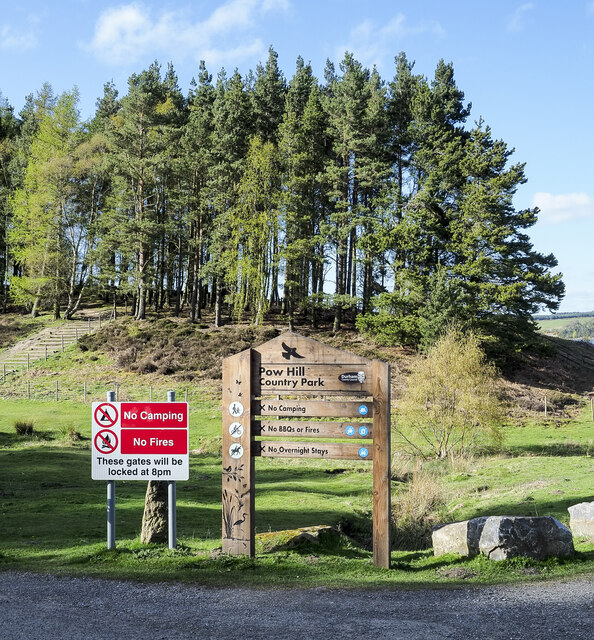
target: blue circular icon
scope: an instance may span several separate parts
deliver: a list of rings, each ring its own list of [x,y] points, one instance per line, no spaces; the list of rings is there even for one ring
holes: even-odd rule
[[[367,415],[369,410],[367,406],[365,405],[360,405],[358,409],[359,414],[363,416]]]
[[[350,425],[345,428],[345,432],[347,436],[353,436],[355,433],[355,427],[351,425]]]
[[[360,426],[358,430],[358,433],[360,437],[364,437],[368,435],[369,431],[368,427],[364,426]]]
[[[359,456],[362,458],[367,458],[369,454],[369,452],[368,448],[364,447],[361,447],[358,452]]]

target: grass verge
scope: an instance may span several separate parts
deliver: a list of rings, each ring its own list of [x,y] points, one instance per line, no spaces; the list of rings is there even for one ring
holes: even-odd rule
[[[190,481],[177,484],[179,549],[171,551],[163,547],[140,544],[139,537],[146,485],[142,482],[117,482],[117,549],[106,550],[105,484],[90,479],[90,406],[79,402],[3,401],[0,424],[0,568],[153,581],[180,581],[211,585],[366,587],[425,586],[513,582],[594,574],[594,544],[577,539],[574,559],[539,562],[521,559],[497,563],[483,558],[433,557],[431,550],[418,543],[420,530],[437,521],[459,520],[480,515],[553,515],[567,524],[569,504],[594,499],[590,480],[594,466],[591,422],[586,414],[578,421],[559,426],[538,424],[508,428],[505,451],[472,459],[428,463],[411,473],[395,473],[393,484],[394,512],[400,514],[394,530],[398,548],[392,554],[393,570],[374,568],[369,545],[371,494],[371,467],[364,462],[264,459],[256,460],[256,523],[258,532],[272,532],[322,524],[338,526],[345,534],[338,543],[314,545],[259,554],[254,560],[217,555],[221,533],[220,407],[209,399],[192,406],[190,417]],[[18,435],[13,424],[24,419],[34,422],[34,434]],[[439,486],[434,497],[426,501],[419,515],[412,508],[420,502],[419,496]]]

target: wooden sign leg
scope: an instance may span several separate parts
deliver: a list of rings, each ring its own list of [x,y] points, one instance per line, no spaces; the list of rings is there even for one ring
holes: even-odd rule
[[[373,553],[374,565],[379,567],[390,568],[391,552],[391,498],[390,475],[391,449],[390,398],[390,367],[385,363],[374,360],[373,365],[374,393],[373,430]]]
[[[254,463],[251,450],[251,399],[252,395],[251,382],[251,349],[223,360],[223,415],[222,454],[223,464],[222,487],[222,552],[234,555],[255,555],[254,516]]]

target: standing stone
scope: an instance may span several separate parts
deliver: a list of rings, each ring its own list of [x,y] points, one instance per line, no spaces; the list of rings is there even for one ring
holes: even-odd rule
[[[162,543],[168,541],[168,483],[163,481],[149,481],[148,484],[145,499],[145,506],[142,523],[141,540],[142,543]]]
[[[493,560],[501,560],[521,556],[542,560],[552,556],[557,557],[565,557],[574,555],[574,549],[571,531],[553,517],[496,516],[487,518],[480,537],[479,547],[482,554]]]
[[[594,502],[584,502],[572,506],[568,508],[570,516],[570,529],[574,535],[588,538],[594,541]]]

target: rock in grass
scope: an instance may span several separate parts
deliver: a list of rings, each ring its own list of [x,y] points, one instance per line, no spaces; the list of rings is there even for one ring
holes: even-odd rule
[[[568,509],[570,516],[570,529],[575,536],[579,536],[594,540],[594,502],[584,502],[569,507]]]
[[[502,560],[521,556],[539,560],[543,560],[549,557],[566,557],[574,555],[574,547],[571,531],[556,519],[552,517],[495,516],[487,518],[482,531],[479,542],[480,553],[493,560]]]
[[[553,517],[492,516],[478,518],[444,525],[434,528],[432,536],[435,556],[452,553],[464,556],[472,556],[481,553],[491,559],[500,560],[521,556],[540,560],[550,557],[566,557],[574,554],[574,549],[571,531]]]
[[[168,487],[167,482],[159,481],[149,481],[145,498],[145,507],[142,521],[141,540],[142,543],[162,543],[168,541]]]
[[[457,554],[461,556],[471,556],[478,555],[480,534],[487,518],[481,517],[469,520],[451,523],[446,524],[434,527],[432,533],[432,544],[435,556],[451,553]]]
[[[325,525],[319,525],[291,530],[286,530],[274,532],[269,532],[256,535],[256,545],[261,548],[261,552],[273,552],[298,547],[309,544],[318,545],[322,543],[331,543],[336,542],[340,539],[340,534],[335,528]]]

